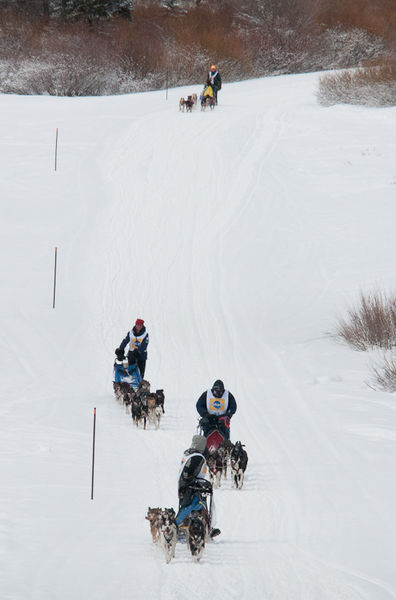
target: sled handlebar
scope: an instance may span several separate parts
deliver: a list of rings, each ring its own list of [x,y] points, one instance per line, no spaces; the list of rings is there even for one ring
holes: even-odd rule
[[[193,491],[196,491],[202,493],[202,494],[211,495],[213,494],[213,489],[211,486],[210,488],[201,486],[199,485],[191,485],[187,487]]]

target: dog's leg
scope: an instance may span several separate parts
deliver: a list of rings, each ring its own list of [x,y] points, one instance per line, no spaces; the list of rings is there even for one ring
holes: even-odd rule
[[[158,532],[156,526],[153,524],[150,525],[151,531],[151,532],[153,543],[157,543],[158,539]]]
[[[177,528],[176,524],[174,524],[173,529],[172,549],[172,558],[176,557],[175,556],[175,552],[177,539]]]

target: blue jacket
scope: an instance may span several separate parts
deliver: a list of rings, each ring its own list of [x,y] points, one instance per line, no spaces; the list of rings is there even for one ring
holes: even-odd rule
[[[147,348],[149,341],[149,335],[147,334],[140,344],[137,349],[140,357],[145,360],[147,359]],[[128,332],[126,336],[123,340],[119,346],[122,351],[128,345],[130,341],[130,332]],[[134,327],[132,331],[134,335],[139,336],[143,335],[147,331],[144,326],[138,334]]]

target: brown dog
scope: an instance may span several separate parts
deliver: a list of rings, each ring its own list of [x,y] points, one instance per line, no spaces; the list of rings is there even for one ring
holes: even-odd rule
[[[162,512],[160,508],[153,508],[149,507],[145,519],[149,521],[150,525],[150,530],[153,542],[154,543],[158,542],[159,537],[161,521],[161,514]]]
[[[147,400],[147,416],[148,422],[154,425],[156,430],[159,428],[160,422],[162,415],[162,411],[161,407],[157,403],[157,397],[156,393],[151,393],[146,396]]]

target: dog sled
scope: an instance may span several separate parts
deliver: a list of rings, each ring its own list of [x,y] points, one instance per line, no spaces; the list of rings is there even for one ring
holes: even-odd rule
[[[186,506],[180,509],[175,519],[178,527],[178,541],[182,543],[186,543],[194,561],[197,562],[201,559],[206,543],[216,536],[220,531],[216,529],[212,529],[213,493],[213,488],[210,482],[205,480],[198,480],[188,488],[192,495],[191,502]],[[208,496],[209,498],[209,508],[208,505]]]
[[[145,430],[147,423],[152,425],[155,429],[159,429],[161,418],[165,412],[164,407],[165,396],[163,389],[158,389],[154,392],[150,392],[150,382],[142,378],[137,364],[133,364],[129,365],[127,360],[120,358],[115,360],[114,367],[114,375],[113,388],[116,399],[122,403],[126,408],[127,413],[131,414],[132,420],[137,427],[141,424]]]
[[[129,365],[127,360],[120,360],[117,358],[114,362],[113,369],[114,373],[113,386],[114,392],[118,400],[122,400],[125,393],[132,389],[136,391],[142,379],[137,364]]]
[[[212,498],[213,490],[210,482],[204,480],[196,482],[188,488],[192,495],[190,503],[176,514],[173,508],[153,508],[149,507],[145,518],[149,521],[152,540],[161,550],[164,554],[167,564],[175,557],[175,550],[177,542],[186,544],[194,561],[198,562],[202,556],[207,542],[220,533],[218,529],[211,529],[213,506]]]
[[[211,85],[206,85],[204,88],[202,93],[200,97],[201,105],[201,110],[205,110],[208,106],[211,110],[213,110],[216,104],[215,95],[214,96],[214,91]]]
[[[128,384],[131,389],[137,389],[139,384],[142,379],[139,369],[136,363],[131,365],[129,365],[127,360],[120,360],[116,359],[113,366],[114,372],[114,383],[119,384],[121,383]]]

